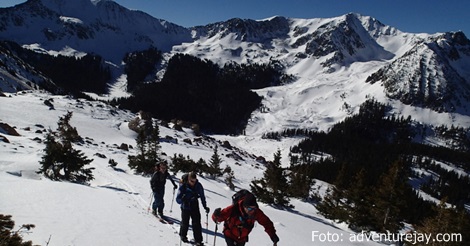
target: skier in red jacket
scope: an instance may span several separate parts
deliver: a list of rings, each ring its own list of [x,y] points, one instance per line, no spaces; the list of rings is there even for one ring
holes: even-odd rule
[[[263,212],[258,206],[256,199],[252,194],[250,194],[242,200],[223,209],[217,207],[212,216],[213,221],[217,223],[225,221],[223,232],[227,246],[244,246],[247,241],[248,243],[248,236],[254,226],[255,220],[264,227],[266,232],[270,237],[274,244],[272,245],[276,246],[279,238],[276,233],[273,223]]]

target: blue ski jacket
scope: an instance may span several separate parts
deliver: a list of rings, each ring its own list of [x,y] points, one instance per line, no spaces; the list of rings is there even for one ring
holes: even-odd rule
[[[199,181],[195,181],[197,182],[192,187],[190,184],[186,183],[181,184],[178,190],[178,192],[176,198],[176,202],[181,205],[179,206],[184,210],[194,210],[199,209],[198,202],[197,198],[198,199],[199,197],[204,208],[206,208],[207,207],[205,194],[204,193],[204,189],[202,185]]]

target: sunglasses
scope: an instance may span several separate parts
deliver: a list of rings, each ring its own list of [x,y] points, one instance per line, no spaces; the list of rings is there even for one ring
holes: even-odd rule
[[[191,183],[195,183],[197,180],[198,179],[191,180],[193,179],[189,179],[190,184]]]
[[[258,208],[254,207],[244,207],[248,210],[246,211],[252,212],[250,211],[254,211]]]

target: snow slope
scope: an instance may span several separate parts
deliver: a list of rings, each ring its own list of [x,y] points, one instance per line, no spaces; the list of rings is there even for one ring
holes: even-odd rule
[[[127,155],[135,153],[132,148],[129,153],[116,147],[123,143],[135,145],[135,133],[128,129],[127,124],[136,115],[107,106],[101,103],[70,99],[62,96],[55,96],[38,92],[25,92],[17,94],[8,94],[8,97],[0,97],[0,121],[15,127],[20,136],[11,136],[1,132],[0,134],[7,137],[10,143],[0,142],[0,213],[12,215],[17,227],[23,224],[33,224],[37,226],[29,233],[23,235],[26,240],[32,240],[34,244],[54,246],[73,245],[81,246],[98,245],[180,245],[177,233],[179,229],[180,211],[178,205],[172,201],[171,185],[167,185],[165,213],[178,221],[172,225],[162,224],[149,214],[148,209],[151,200],[149,182],[149,178],[133,174],[127,166]],[[74,112],[70,123],[85,140],[86,144],[73,146],[81,150],[90,158],[95,159],[90,165],[96,168],[93,172],[95,178],[89,186],[63,182],[55,182],[44,178],[35,173],[38,169],[44,146],[38,139],[44,139],[44,129],[56,129],[58,118],[68,111]],[[281,210],[261,204],[261,208],[273,221],[281,240],[279,245],[378,245],[374,242],[350,242],[349,231],[345,225],[339,225],[320,216],[312,204],[293,199],[294,210]],[[237,188],[248,188],[251,180],[262,175],[263,169],[253,158],[248,151],[263,144],[262,152],[266,153],[268,159],[272,159],[272,155],[280,146],[273,141],[262,142],[247,138],[230,142],[241,153],[244,160],[238,162],[226,156],[230,151],[219,146],[219,153],[223,159],[222,166],[230,165],[235,173]],[[195,160],[201,158],[209,160],[217,141],[206,141],[199,144],[191,144],[183,143],[182,139],[194,137],[190,130],[186,129],[182,132],[160,126],[160,137],[171,136],[179,139],[178,144],[161,142],[162,150],[169,156],[180,153]],[[232,193],[220,179],[215,180],[199,177],[199,181],[205,187],[208,205],[212,212],[215,208],[229,205]],[[263,228],[258,224],[251,233],[249,245],[272,245]],[[328,243],[312,242],[312,231],[341,235],[342,242]],[[216,235],[214,232],[215,224],[209,219],[208,230],[204,229],[204,240],[208,236],[209,245],[213,245],[214,233],[216,237],[216,245],[225,245],[221,232],[221,224]],[[55,110],[50,110],[42,101],[52,98]],[[118,164],[115,170],[108,166],[108,159],[114,159]],[[319,181],[317,185],[320,192],[324,192],[326,186]],[[104,154],[106,158],[97,157],[96,153]],[[206,219],[203,213],[203,228]]]

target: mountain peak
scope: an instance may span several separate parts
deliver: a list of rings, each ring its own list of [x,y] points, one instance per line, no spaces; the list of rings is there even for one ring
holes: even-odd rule
[[[92,3],[96,5],[101,2],[114,2],[114,0],[91,0]]]
[[[249,19],[233,18],[226,21],[214,23],[201,28],[195,28],[198,32],[198,36],[202,36],[206,35],[211,38],[215,35],[220,35],[224,37],[230,34],[234,34],[236,36],[236,40],[251,42],[266,42],[277,37],[286,37],[289,30],[289,23],[287,18],[279,16],[276,16],[261,20],[253,20]]]
[[[76,15],[80,13],[87,13],[96,9],[93,3],[89,0],[75,0],[71,1],[63,0],[29,0],[32,1],[38,1],[42,3],[42,5],[43,5],[49,9],[58,13],[61,15],[69,16],[70,15]]]
[[[315,57],[321,57],[333,54],[330,58],[323,63],[323,67],[329,67],[335,64],[339,64],[346,65],[358,61],[390,59],[394,56],[375,41],[371,34],[370,26],[365,27],[363,23],[365,21],[371,22],[367,18],[355,13],[350,13],[345,15],[335,18],[319,26],[310,36],[310,40],[307,44],[305,52]]]
[[[457,44],[462,46],[466,46],[470,45],[470,41],[462,31],[458,31],[456,32],[447,32],[442,36],[445,37],[448,41],[449,39],[452,43]]]

